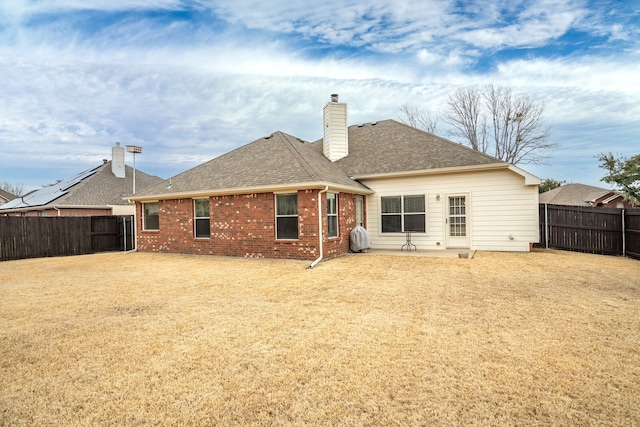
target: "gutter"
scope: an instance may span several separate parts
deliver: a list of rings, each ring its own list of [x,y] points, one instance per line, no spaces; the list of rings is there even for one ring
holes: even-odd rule
[[[395,178],[444,174],[467,172],[474,172],[485,171],[502,170],[507,169],[525,178],[525,185],[540,185],[540,179],[518,167],[505,162],[495,163],[479,165],[461,166],[448,167],[431,169],[415,170],[396,172],[362,174],[360,175],[356,174],[351,178],[360,181],[372,179]]]
[[[319,237],[319,250],[320,254],[318,258],[311,263],[307,268],[310,269],[316,266],[323,258],[323,232],[322,223],[321,200],[321,194],[326,193],[330,187],[324,186],[326,187],[318,192],[318,215]]]
[[[276,185],[272,185],[249,187],[216,188],[205,190],[180,192],[170,193],[161,193],[145,195],[129,195],[121,199],[132,202],[145,202],[163,200],[169,200],[215,196],[233,195],[275,192],[285,192],[290,191],[322,189],[324,187],[330,187],[339,191],[362,195],[369,195],[375,193],[360,182],[351,186],[323,181],[314,181],[310,182]]]

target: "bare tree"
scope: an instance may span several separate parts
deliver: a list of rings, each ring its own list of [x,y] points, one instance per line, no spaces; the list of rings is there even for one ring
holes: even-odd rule
[[[23,195],[24,188],[24,184],[13,184],[5,182],[1,183],[0,184],[0,189],[1,189],[19,197]]]
[[[483,93],[485,104],[492,121],[492,132],[494,146],[492,155],[500,159],[513,164],[524,163],[532,163],[536,164],[543,163],[546,158],[544,151],[555,146],[549,141],[550,135],[550,128],[544,125],[542,118],[545,105],[534,102],[526,94],[514,95],[512,90],[488,85]]]
[[[461,88],[448,98],[449,110],[445,116],[445,120],[452,128],[451,135],[462,140],[474,149],[513,164],[524,163],[543,163],[546,158],[545,151],[556,145],[549,141],[551,129],[543,123],[544,105],[536,102],[524,94],[513,94],[511,90],[490,85],[482,91],[474,88]]]
[[[410,126],[424,130],[431,133],[436,133],[436,131],[438,120],[437,116],[432,116],[429,111],[409,104],[405,104],[400,108],[401,112],[399,117],[400,121]]]
[[[449,111],[445,114],[445,121],[452,125],[451,135],[464,140],[475,150],[485,153],[487,149],[486,143],[487,139],[487,132],[486,117],[482,112],[482,95],[477,89],[471,88],[458,88],[455,93],[448,98]]]

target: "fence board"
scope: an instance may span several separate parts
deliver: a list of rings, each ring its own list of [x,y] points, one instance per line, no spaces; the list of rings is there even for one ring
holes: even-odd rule
[[[130,249],[134,246],[133,236],[130,231],[124,232],[122,224],[131,224],[132,219],[128,217],[110,216],[80,217],[26,217],[4,216],[0,218],[0,261],[17,259],[87,254],[99,252]]]
[[[542,240],[541,245],[547,244],[551,248],[610,255],[626,255],[636,258],[640,258],[640,209],[624,210],[620,209],[589,207],[580,207],[556,205],[547,205],[541,204],[539,209],[540,217],[540,235]]]
[[[640,210],[634,209],[634,210],[625,210],[625,221],[626,235],[625,233],[626,252],[627,256],[637,259],[640,259]]]

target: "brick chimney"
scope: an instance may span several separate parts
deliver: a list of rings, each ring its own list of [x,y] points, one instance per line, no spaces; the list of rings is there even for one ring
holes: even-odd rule
[[[112,172],[116,177],[121,178],[125,178],[125,148],[120,146],[120,142],[116,142],[116,146],[112,148]]]
[[[347,103],[338,102],[338,94],[331,94],[331,101],[326,104],[323,111],[324,127],[323,152],[326,157],[333,162],[347,156],[348,152],[347,110]]]

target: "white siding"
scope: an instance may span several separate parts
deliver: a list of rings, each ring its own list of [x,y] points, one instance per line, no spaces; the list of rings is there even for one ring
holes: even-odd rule
[[[399,249],[405,242],[405,235],[401,233],[395,234],[381,233],[379,199],[383,196],[419,194],[425,194],[427,215],[426,233],[413,233],[412,241],[420,249],[446,249],[446,207],[447,195],[467,193],[467,219],[470,249],[508,251],[528,251],[530,243],[539,242],[538,215],[538,186],[526,186],[523,177],[509,170],[495,170],[493,171],[461,173],[401,178],[361,180],[377,194],[367,196],[367,227],[373,248],[388,249]]]

